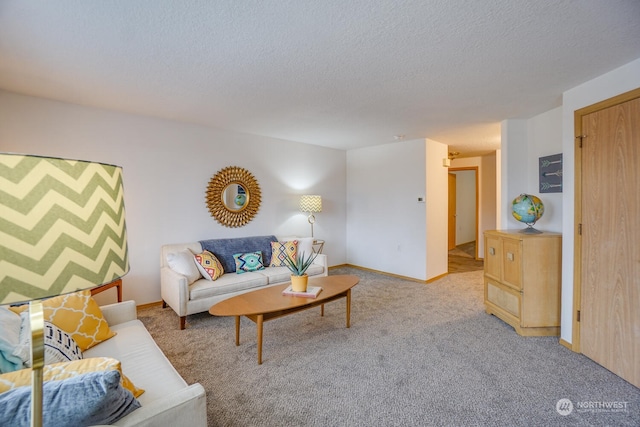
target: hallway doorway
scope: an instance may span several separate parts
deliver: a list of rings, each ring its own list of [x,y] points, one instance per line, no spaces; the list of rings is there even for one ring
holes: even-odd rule
[[[475,255],[477,250],[477,246],[475,241],[462,244],[455,247],[448,252],[448,270],[449,274],[481,270],[484,268],[484,264],[483,259],[476,259]]]
[[[473,167],[449,168],[449,222],[448,226],[449,232],[448,272],[452,273],[477,270],[483,268],[483,260],[478,258],[478,167]]]

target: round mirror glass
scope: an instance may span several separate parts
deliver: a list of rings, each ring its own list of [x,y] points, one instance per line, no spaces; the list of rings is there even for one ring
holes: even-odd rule
[[[222,194],[222,201],[226,208],[232,211],[239,211],[243,209],[247,206],[248,200],[248,195],[245,187],[237,182],[235,182],[226,186]]]

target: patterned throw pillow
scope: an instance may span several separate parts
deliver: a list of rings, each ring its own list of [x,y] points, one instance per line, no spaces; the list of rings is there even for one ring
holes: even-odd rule
[[[90,358],[68,362],[45,365],[42,372],[43,377],[43,381],[54,381],[63,380],[91,372],[98,372],[116,370],[120,373],[122,386],[133,394],[137,398],[145,391],[137,387],[122,373],[121,364],[118,360],[107,357],[98,357],[96,358]],[[31,384],[31,369],[28,368],[0,375],[0,394],[12,389]]]
[[[295,241],[275,242],[271,242],[272,254],[271,260],[270,267],[277,267],[286,266],[285,260],[287,255],[291,258],[295,260],[297,249],[297,243],[299,242]]]
[[[45,321],[43,330],[44,336],[44,364],[51,364],[79,360],[83,358],[82,351],[70,334],[59,328],[51,322]],[[22,359],[25,367],[31,367],[31,337],[30,318],[28,312],[23,312],[20,317],[22,321],[19,344],[13,354]]]
[[[236,272],[239,274],[256,271],[264,269],[264,267],[262,259],[262,255],[260,251],[255,252],[238,254],[233,255],[236,265]]]
[[[86,350],[116,335],[116,333],[111,330],[98,305],[92,297],[90,290],[62,295],[52,298],[43,301],[44,320],[50,322],[71,335],[82,351]],[[10,308],[15,312],[19,313],[27,309],[28,305]]]
[[[205,279],[213,281],[217,279],[224,274],[224,270],[220,262],[213,253],[205,250],[202,253],[194,255],[195,264],[202,275]]]

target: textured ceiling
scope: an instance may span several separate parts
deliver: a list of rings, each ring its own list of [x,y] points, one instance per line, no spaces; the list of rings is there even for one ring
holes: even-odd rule
[[[500,121],[510,118],[527,118],[560,105],[562,92],[640,57],[640,0],[552,0],[544,1],[506,0],[476,1],[454,0],[218,0],[214,1],[124,0],[98,1],[0,0],[0,89],[64,101],[342,149],[347,149],[394,142],[396,134],[408,139],[427,138],[438,140],[465,154],[485,152],[499,147]]]

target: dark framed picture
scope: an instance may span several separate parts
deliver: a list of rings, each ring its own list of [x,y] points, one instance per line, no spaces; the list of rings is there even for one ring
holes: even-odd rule
[[[563,164],[562,153],[539,158],[539,193],[561,193],[563,180],[562,178],[563,172]]]

